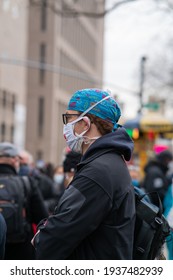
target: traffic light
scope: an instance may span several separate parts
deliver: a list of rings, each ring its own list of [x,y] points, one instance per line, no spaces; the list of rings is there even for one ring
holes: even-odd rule
[[[137,140],[139,137],[139,129],[137,128],[133,128],[135,129],[126,129],[126,130],[130,137],[134,139],[135,140]]]

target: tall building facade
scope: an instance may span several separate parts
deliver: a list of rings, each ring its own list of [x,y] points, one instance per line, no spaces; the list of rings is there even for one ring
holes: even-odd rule
[[[16,96],[11,105],[13,109],[14,103],[19,104],[18,112],[14,114],[19,122],[15,124],[10,124],[11,131],[18,129],[15,139],[19,139],[21,123],[25,124],[24,143],[25,148],[33,155],[35,160],[40,159],[57,164],[61,163],[65,144],[63,136],[62,114],[66,109],[67,103],[70,97],[75,90],[88,87],[102,87],[104,18],[95,18],[81,15],[75,16],[71,13],[67,16],[64,12],[70,9],[77,11],[84,11],[90,13],[99,13],[104,10],[105,0],[80,0],[76,1],[72,0],[62,0],[54,1],[50,0],[34,1],[12,0],[23,6],[22,12],[19,17],[23,19],[22,27],[23,35],[20,31],[20,28],[13,26],[16,37],[11,38],[11,48],[16,47],[16,54],[11,49],[10,56],[20,58],[17,65],[12,64],[0,64],[0,74],[2,69],[3,75],[8,80],[9,73],[11,68],[15,68],[12,76],[15,77],[20,74],[15,86],[11,88],[16,91]],[[4,67],[8,67],[8,71],[4,72]],[[34,2],[39,2],[39,5],[35,5]],[[18,49],[22,47],[22,51]]]
[[[17,61],[19,59],[27,59],[27,35],[26,31],[27,27],[27,21],[28,9],[26,8],[27,4],[26,0],[21,1],[19,6],[19,0],[2,0],[0,3],[0,141],[8,141],[17,142],[20,146],[24,146],[25,142],[25,134],[24,132],[25,128],[26,106],[26,88],[27,68],[23,65],[19,65]]]

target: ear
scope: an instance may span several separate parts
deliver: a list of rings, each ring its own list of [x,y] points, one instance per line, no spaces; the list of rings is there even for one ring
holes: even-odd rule
[[[91,123],[90,119],[86,116],[84,116],[83,119],[84,123],[85,121],[89,130]]]

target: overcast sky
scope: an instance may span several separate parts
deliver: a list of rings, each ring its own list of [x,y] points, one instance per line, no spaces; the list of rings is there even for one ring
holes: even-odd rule
[[[104,73],[105,87],[110,88],[113,92],[118,94],[118,98],[125,103],[124,111],[125,117],[135,117],[139,105],[137,96],[134,92],[139,92],[139,88],[140,76],[139,72],[140,68],[140,60],[142,56],[147,56],[149,62],[159,48],[161,48],[166,40],[171,29],[171,16],[162,12],[157,10],[153,0],[141,0],[136,2],[124,5],[107,15],[105,19],[105,44],[104,67]],[[115,0],[106,0],[109,5],[115,2]],[[146,62],[146,68],[147,66],[147,60]]]

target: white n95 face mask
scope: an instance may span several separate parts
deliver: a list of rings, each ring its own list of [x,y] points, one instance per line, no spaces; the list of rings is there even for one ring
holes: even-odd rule
[[[90,121],[89,124],[89,125],[88,129],[84,131],[80,134],[74,134],[74,124],[83,119],[85,117],[79,117],[79,118],[72,122],[65,125],[64,124],[63,133],[64,137],[66,141],[67,145],[72,151],[80,153],[82,152],[82,146],[84,139],[83,140],[83,135],[89,130],[90,126]],[[89,120],[89,118],[87,119]]]
[[[53,178],[55,183],[60,184],[63,182],[64,176],[63,174],[55,174]]]

